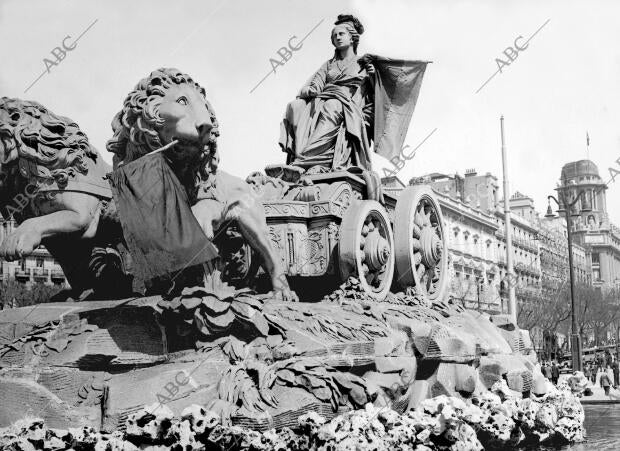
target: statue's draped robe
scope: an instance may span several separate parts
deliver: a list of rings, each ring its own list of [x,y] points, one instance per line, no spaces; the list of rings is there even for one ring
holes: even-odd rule
[[[288,154],[287,163],[307,169],[317,165],[329,170],[345,169],[355,165],[364,171],[370,171],[370,136],[374,142],[374,151],[388,160],[398,158],[415,108],[421,84],[428,62],[391,59],[375,55],[366,55],[359,59],[364,60],[363,65],[356,59],[345,63],[334,57],[324,64],[301,90],[299,98],[288,104],[281,128],[280,146]],[[359,68],[366,63],[372,63],[377,71],[373,83],[365,70]]]
[[[366,70],[361,70],[356,58],[346,63],[334,57],[322,65],[307,85],[302,88],[301,93],[311,91],[317,95],[309,99],[299,98],[288,104],[281,128],[280,146],[288,154],[287,163],[307,169],[316,166],[321,166],[329,170],[343,169],[352,166],[370,168],[369,143],[366,127],[370,125],[369,120],[372,116],[372,88]]]

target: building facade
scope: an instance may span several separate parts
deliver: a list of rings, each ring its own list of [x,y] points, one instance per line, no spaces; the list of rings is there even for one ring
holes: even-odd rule
[[[492,312],[507,312],[509,288],[514,285],[517,305],[544,302],[555,296],[568,296],[569,272],[568,230],[564,214],[566,205],[577,199],[570,213],[574,282],[576,287],[594,287],[603,290],[620,289],[620,228],[609,221],[605,193],[607,187],[600,177],[596,166],[589,159],[565,164],[557,191],[561,203],[559,217],[549,211],[544,216],[537,212],[532,198],[517,191],[510,198],[512,250],[515,278],[507,277],[505,218],[503,201],[499,197],[499,185],[497,177],[489,173],[478,175],[475,170],[467,170],[463,176],[434,173],[424,177],[436,194],[443,214],[449,255],[450,295],[467,307]],[[384,180],[386,191],[397,195],[406,185],[392,177]],[[542,344],[546,331],[539,330]],[[548,337],[559,338],[557,331]],[[584,331],[589,336],[593,331]]]
[[[501,312],[502,308],[500,288],[501,269],[497,264],[499,258],[497,246],[497,225],[492,214],[481,210],[477,201],[449,190],[443,179],[440,183],[441,189],[435,189],[443,213],[449,251],[449,273],[451,277],[450,293],[452,297],[461,301],[466,307],[491,312]]]
[[[541,268],[544,281],[550,286],[558,288],[569,280],[568,251],[568,239],[565,219],[560,217],[554,218],[541,217],[539,220],[539,237]],[[578,244],[573,241],[572,247],[573,257],[573,265],[575,282],[589,286],[592,282],[592,276],[590,260],[590,256],[585,247]]]
[[[489,173],[479,176],[475,170],[471,169],[466,171],[464,176],[435,173],[426,176],[439,201],[443,214],[449,252],[450,293],[452,297],[461,301],[466,307],[491,312],[507,312],[508,286],[504,213],[498,198],[499,186],[497,177]],[[512,215],[513,259],[515,278],[513,282],[518,302],[534,302],[540,300],[542,275],[539,245],[537,240],[538,230],[537,216],[530,198],[517,192],[510,202]],[[385,190],[395,195],[406,186],[394,177],[383,179]]]
[[[60,265],[54,260],[45,247],[41,246],[35,250],[33,254],[23,258],[19,261],[9,262],[0,259],[0,281],[7,282],[5,281],[14,280],[28,284],[41,283],[68,287],[68,283]],[[16,225],[15,220],[5,220],[0,217],[0,243],[15,229]]]
[[[533,202],[531,198],[517,191],[509,200],[509,205],[511,213],[511,231],[513,259],[513,268],[515,277],[510,284],[514,285],[517,304],[541,301],[541,275],[540,248],[537,239],[539,231]],[[500,257],[499,259],[502,279],[501,290],[503,304],[507,305],[510,285],[507,275],[505,223],[505,214],[503,209],[497,208],[494,213],[498,224],[498,246]]]
[[[495,313],[501,311],[502,307],[500,291],[500,275],[501,269],[497,263],[499,257],[497,247],[497,224],[494,216],[495,200],[489,201],[497,196],[497,179],[489,174],[478,180],[474,171],[468,171],[465,178],[459,175],[447,175],[436,173],[425,176],[436,194],[443,214],[448,249],[450,284],[450,295],[455,299],[460,300],[466,307]],[[385,191],[396,196],[406,187],[397,177],[389,177],[382,180]]]

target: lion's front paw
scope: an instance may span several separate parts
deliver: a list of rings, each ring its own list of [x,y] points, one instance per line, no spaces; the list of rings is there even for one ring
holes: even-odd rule
[[[35,230],[18,227],[15,231],[4,239],[0,248],[0,257],[4,258],[8,261],[12,261],[23,257],[23,256],[31,254],[39,245],[41,241],[41,236],[39,232]]]
[[[272,282],[274,292],[274,296],[277,301],[296,302],[300,301],[296,293],[289,288],[288,282],[285,275],[281,274],[280,276],[275,278]]]
[[[285,290],[277,291],[276,290],[275,295],[276,300],[280,301],[289,302],[299,302],[299,298],[295,292],[289,289]]]

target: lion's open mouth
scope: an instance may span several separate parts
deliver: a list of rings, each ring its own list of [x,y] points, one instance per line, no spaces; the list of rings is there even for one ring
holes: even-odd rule
[[[209,143],[204,143],[200,141],[196,140],[190,140],[177,137],[173,136],[171,141],[179,141],[175,146],[177,149],[182,150],[198,151],[202,153],[210,153],[210,148]]]

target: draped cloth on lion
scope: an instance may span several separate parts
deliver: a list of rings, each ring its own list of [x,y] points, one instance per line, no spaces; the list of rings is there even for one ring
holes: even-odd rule
[[[392,59],[373,55],[366,55],[376,68],[375,97],[374,132],[374,151],[383,157],[390,159],[399,154],[408,130],[417,101],[422,81],[428,62]]]
[[[145,280],[152,279],[212,260],[218,256],[217,249],[206,237],[191,210],[186,192],[161,153],[146,156],[120,167],[109,175],[110,184],[121,222],[124,235],[136,269]]]

